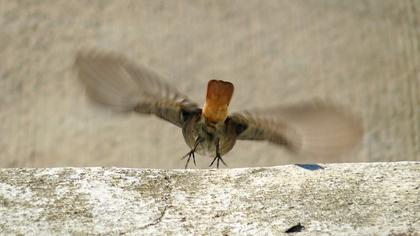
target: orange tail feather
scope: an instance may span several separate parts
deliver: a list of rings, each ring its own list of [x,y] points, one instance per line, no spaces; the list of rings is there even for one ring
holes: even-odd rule
[[[203,116],[208,120],[212,122],[216,122],[223,121],[226,119],[228,112],[228,107],[234,91],[234,87],[232,83],[219,80],[210,80],[208,83],[206,101],[203,108]]]

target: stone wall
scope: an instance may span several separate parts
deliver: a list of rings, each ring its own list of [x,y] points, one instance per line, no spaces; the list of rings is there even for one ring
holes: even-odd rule
[[[0,169],[0,232],[4,234],[49,235],[125,234],[130,235],[280,235],[299,230],[302,235],[312,235],[316,233],[326,235],[415,235],[420,233],[420,162],[394,162],[392,163],[346,164],[337,164],[302,166],[291,165],[268,168],[253,168],[218,170],[170,170],[148,169],[106,168],[57,168],[35,169]]]

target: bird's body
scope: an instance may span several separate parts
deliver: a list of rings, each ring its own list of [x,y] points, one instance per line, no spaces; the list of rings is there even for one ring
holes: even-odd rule
[[[234,124],[228,119],[222,122],[215,123],[211,123],[205,120],[207,119],[199,113],[197,113],[192,115],[185,123],[182,129],[184,138],[189,147],[193,150],[199,154],[204,156],[215,157],[218,155],[222,156],[229,152],[233,147],[236,143],[237,135],[235,124]]]
[[[88,95],[97,103],[115,111],[122,112],[134,111],[145,114],[153,114],[176,125],[181,128],[186,142],[191,149],[184,158],[188,157],[186,167],[192,157],[195,164],[195,153],[213,158],[211,165],[215,162],[218,168],[220,162],[225,163],[221,157],[232,149],[237,140],[266,140],[284,147],[295,155],[319,157],[337,156],[353,148],[360,140],[362,133],[360,122],[347,112],[325,103],[316,102],[247,111],[229,114],[228,108],[234,89],[231,83],[219,80],[210,80],[207,89],[206,101],[202,109],[163,80],[160,76],[146,68],[132,63],[123,57],[115,54],[92,51],[79,53],[76,57],[75,66],[79,77],[85,86]]]

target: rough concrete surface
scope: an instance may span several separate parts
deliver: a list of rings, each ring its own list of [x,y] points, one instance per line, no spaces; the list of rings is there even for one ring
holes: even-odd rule
[[[48,235],[122,234],[133,235],[283,235],[290,228],[299,224],[304,227],[298,235],[312,235],[316,234],[335,235],[415,235],[420,233],[420,162],[397,162],[393,163],[335,164],[321,165],[324,169],[312,171],[293,165],[265,168],[252,168],[221,170],[174,170],[107,168],[0,169],[0,229],[3,234]]]
[[[98,48],[119,52],[159,72],[199,104],[203,102],[206,84],[209,79],[231,80],[236,87],[231,106],[232,111],[249,108],[286,104],[318,98],[329,100],[348,107],[362,117],[367,132],[359,150],[334,162],[417,160],[420,158],[420,0],[356,0],[352,1],[334,0],[269,0],[265,1],[249,0],[156,1],[64,0],[0,0],[0,167],[103,166],[170,168],[180,168],[185,164],[178,159],[189,151],[178,128],[152,117],[129,116],[121,117],[94,108],[86,100],[83,89],[79,85],[71,68],[76,51],[82,48]],[[239,142],[224,160],[232,167],[269,166],[285,163],[312,162],[316,160],[296,160],[277,147],[266,143]],[[200,168],[208,165],[209,159],[199,158]]]

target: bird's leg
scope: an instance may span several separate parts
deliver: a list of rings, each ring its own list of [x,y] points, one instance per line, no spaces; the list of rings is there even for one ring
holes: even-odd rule
[[[186,170],[188,166],[188,165],[192,156],[194,164],[196,167],[195,152],[197,147],[202,141],[203,140],[199,137],[197,137],[197,138],[194,145],[193,149],[181,158],[182,159],[186,159],[184,158],[188,157],[185,167]]]
[[[219,139],[217,139],[216,142],[216,155],[215,157],[209,166],[210,168],[217,159],[216,165],[218,169],[219,167],[219,162],[222,162],[227,168],[227,165],[222,158],[220,154],[219,147]]]

